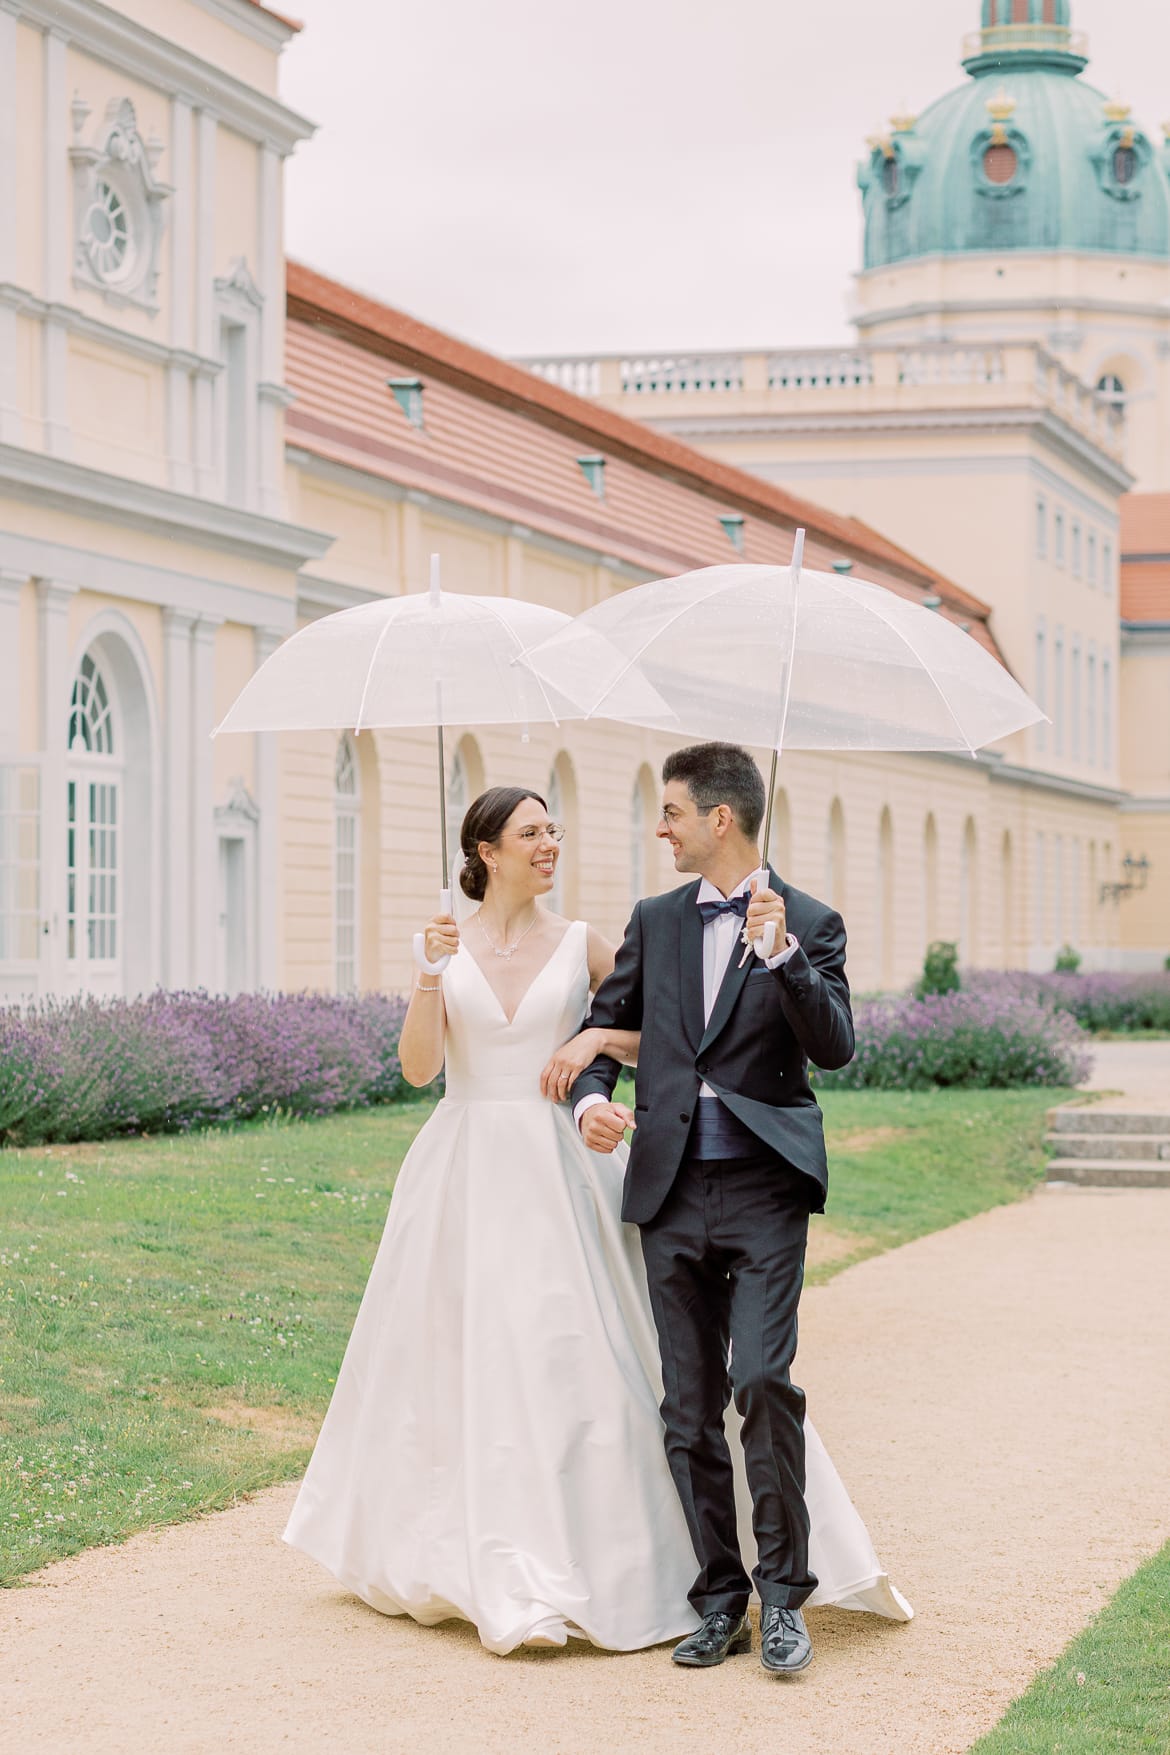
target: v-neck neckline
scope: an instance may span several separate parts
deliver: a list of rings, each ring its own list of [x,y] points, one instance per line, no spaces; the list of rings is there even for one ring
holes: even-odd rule
[[[560,951],[563,945],[572,933],[575,922],[570,921],[557,943],[530,981],[510,1017],[498,993],[482,965],[469,949],[466,953],[487,987],[506,1026],[510,1028],[515,1022],[533,989],[543,976]]]

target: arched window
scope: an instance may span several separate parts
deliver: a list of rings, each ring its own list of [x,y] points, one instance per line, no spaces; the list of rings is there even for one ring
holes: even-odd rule
[[[973,966],[979,955],[977,843],[975,820],[969,816],[965,823],[960,858],[960,961],[963,966]]]
[[[1097,380],[1096,387],[1097,391],[1119,406],[1124,404],[1126,393],[1125,384],[1117,373],[1111,372],[1103,375]]]
[[[876,911],[877,939],[877,972],[881,987],[886,990],[893,985],[895,962],[895,895],[894,844],[891,812],[886,806],[881,813],[878,840]]]
[[[453,894],[458,893],[458,874],[464,862],[461,846],[461,826],[470,803],[467,770],[462,748],[457,748],[451,762],[446,787],[446,843],[450,883]]]
[[[630,908],[649,892],[656,823],[656,800],[653,771],[643,763],[635,779],[631,796],[630,819]]]
[[[779,787],[774,795],[770,842],[768,856],[773,867],[785,881],[790,881],[792,872],[791,814],[788,796],[784,788]]]
[[[73,686],[68,720],[66,956],[72,981],[84,988],[94,976],[114,975],[120,953],[121,779],[121,752],[110,685],[92,651],[83,656]]]
[[[926,946],[936,941],[939,935],[938,908],[938,835],[936,821],[933,813],[928,813],[924,825],[923,848],[923,908],[924,942]]]
[[[575,776],[571,760],[566,752],[560,751],[553,764],[545,794],[551,820],[562,823],[566,831],[557,865],[553,891],[549,894],[548,905],[555,912],[574,918],[577,911],[577,875],[580,857],[577,829],[577,800]]]
[[[826,878],[827,902],[840,913],[845,913],[846,867],[846,846],[843,808],[839,798],[834,798],[829,811]]]
[[[352,740],[344,734],[338,742],[335,758],[334,783],[335,856],[334,865],[334,950],[336,991],[340,993],[354,992],[357,988],[358,952],[360,829],[361,802],[358,764]]]

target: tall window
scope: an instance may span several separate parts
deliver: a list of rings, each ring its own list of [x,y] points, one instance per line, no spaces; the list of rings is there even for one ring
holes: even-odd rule
[[[119,954],[120,902],[121,771],[112,704],[107,682],[92,653],[87,653],[81,662],[72,693],[68,723],[66,955],[83,984],[88,965],[113,966]]]
[[[642,792],[640,775],[634,780],[630,808],[630,908],[645,894],[646,880],[645,839],[646,831],[646,814]]]
[[[1097,719],[1098,715],[1097,692],[1097,657],[1091,645],[1086,660],[1086,760],[1091,765],[1095,765],[1097,760]]]
[[[1064,752],[1065,662],[1063,629],[1058,627],[1055,632],[1053,656],[1053,699],[1052,714],[1054,729],[1054,747],[1058,756]]]
[[[1046,838],[1043,832],[1037,832],[1035,839],[1035,856],[1033,882],[1033,913],[1034,917],[1033,936],[1036,946],[1041,947],[1047,943],[1046,850]]]
[[[1037,499],[1035,510],[1035,529],[1036,551],[1038,557],[1043,558],[1047,557],[1048,539],[1048,522],[1047,501],[1042,497]]]
[[[932,812],[927,816],[924,827],[923,856],[923,908],[924,942],[927,946],[938,938],[938,838],[935,818]]]
[[[960,855],[960,959],[965,966],[971,966],[978,956],[977,840],[974,819],[969,817],[965,823]]]
[[[890,810],[886,806],[882,812],[879,827],[876,906],[876,920],[878,940],[877,972],[881,988],[886,989],[892,986],[895,966],[895,901],[896,891],[892,821]]]
[[[1066,942],[1065,917],[1065,900],[1064,839],[1060,834],[1053,837],[1053,916],[1054,940],[1058,945]]]
[[[1097,558],[1098,546],[1096,532],[1090,532],[1087,537],[1087,561],[1086,570],[1088,582],[1091,588],[1097,584]]]
[[[1054,563],[1063,567],[1065,559],[1065,517],[1063,511],[1057,510],[1054,515],[1053,525],[1054,547]]]
[[[470,802],[467,769],[462,750],[457,749],[451,761],[446,788],[446,844],[450,883],[454,897],[459,896],[458,874],[464,862],[461,845],[461,826]]]
[[[1108,541],[1103,544],[1102,555],[1102,586],[1107,595],[1113,594],[1113,551],[1112,544]]]
[[[35,961],[38,953],[40,913],[39,873],[40,869],[39,772],[38,768],[0,765],[0,962]]]
[[[1112,768],[1113,758],[1113,724],[1112,679],[1111,663],[1109,657],[1102,657],[1101,737],[1102,765],[1107,772]]]
[[[840,800],[835,798],[830,808],[827,856],[827,898],[831,907],[842,913],[845,909],[846,857],[845,828],[843,810]]]
[[[1079,636],[1074,636],[1071,647],[1070,658],[1070,752],[1073,760],[1079,760],[1081,751],[1081,653]]]
[[[1045,620],[1040,616],[1037,623],[1035,639],[1034,688],[1036,704],[1047,713],[1048,699],[1047,656],[1047,640]],[[1047,743],[1047,724],[1041,721],[1035,728],[1035,741],[1037,749],[1044,750]]]
[[[1080,577],[1082,568],[1082,531],[1079,522],[1073,521],[1071,528],[1071,570],[1074,577]]]
[[[349,735],[339,739],[335,757],[334,792],[335,844],[334,882],[334,923],[335,988],[340,993],[354,992],[357,986],[358,956],[358,896],[360,805],[360,788],[356,753]]]

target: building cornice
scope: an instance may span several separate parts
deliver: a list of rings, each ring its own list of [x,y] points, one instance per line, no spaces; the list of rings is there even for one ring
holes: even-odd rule
[[[943,320],[949,317],[997,315],[1005,316],[1009,313],[1030,313],[1050,317],[1058,314],[1066,323],[1070,313],[1141,317],[1166,322],[1170,317],[1167,304],[1159,302],[1137,302],[1091,296],[1011,298],[1005,295],[998,298],[938,299],[919,300],[881,308],[872,312],[854,312],[849,320],[861,333],[899,321]],[[1130,258],[1163,268],[1170,280],[1170,264],[1154,258]],[[921,258],[916,263],[938,262],[940,258]]]
[[[980,753],[978,758],[993,781],[1023,786],[1114,808],[1121,806],[1130,795],[1127,791],[1113,787],[1109,787],[1011,763],[1002,758]]]
[[[64,512],[92,517],[205,547],[232,552],[250,560],[282,568],[299,568],[305,561],[319,558],[334,542],[333,536],[218,502],[182,494],[11,445],[0,445],[0,491]]]
[[[1120,651],[1123,657],[1140,655],[1144,658],[1170,656],[1170,621],[1135,622],[1122,619]]]
[[[1124,467],[1044,408],[1026,406],[985,410],[925,410],[783,415],[764,411],[757,415],[653,418],[655,428],[697,443],[734,438],[858,435],[894,437],[917,433],[1015,433],[1036,428],[1048,444],[1082,469],[1100,478],[1115,495],[1129,492],[1137,479]]]
[[[82,51],[220,118],[238,132],[285,155],[314,133],[316,125],[285,105],[95,0],[9,0],[8,9],[27,22],[58,32]],[[232,22],[238,25],[241,7],[231,6]],[[266,16],[253,7],[260,21]]]
[[[0,284],[0,307],[11,309],[20,315],[54,323],[72,333],[141,359],[166,366],[176,366],[195,374],[212,377],[223,371],[223,364],[220,360],[166,344],[105,322],[67,304],[47,301],[26,289],[7,282]]]
[[[1170,796],[1153,796],[1131,795],[1119,807],[1120,813],[1126,815],[1148,814],[1153,815],[1170,815]]]
[[[229,25],[243,35],[277,53],[300,29],[299,25],[250,0],[194,0],[202,10]]]

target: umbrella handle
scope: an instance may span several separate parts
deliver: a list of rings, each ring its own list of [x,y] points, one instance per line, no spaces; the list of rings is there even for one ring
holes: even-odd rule
[[[415,962],[420,971],[429,974],[441,974],[447,967],[452,957],[448,954],[434,961],[429,960],[426,953],[424,933],[420,932],[413,935],[413,954]],[[439,905],[439,913],[450,914],[452,903],[452,892],[448,889],[440,890]]]
[[[768,921],[760,938],[749,943],[757,956],[766,962],[774,953],[776,937],[775,922]],[[769,880],[769,872],[765,865],[751,875],[758,880],[760,888],[766,886]],[[748,956],[745,949],[744,962]]]

